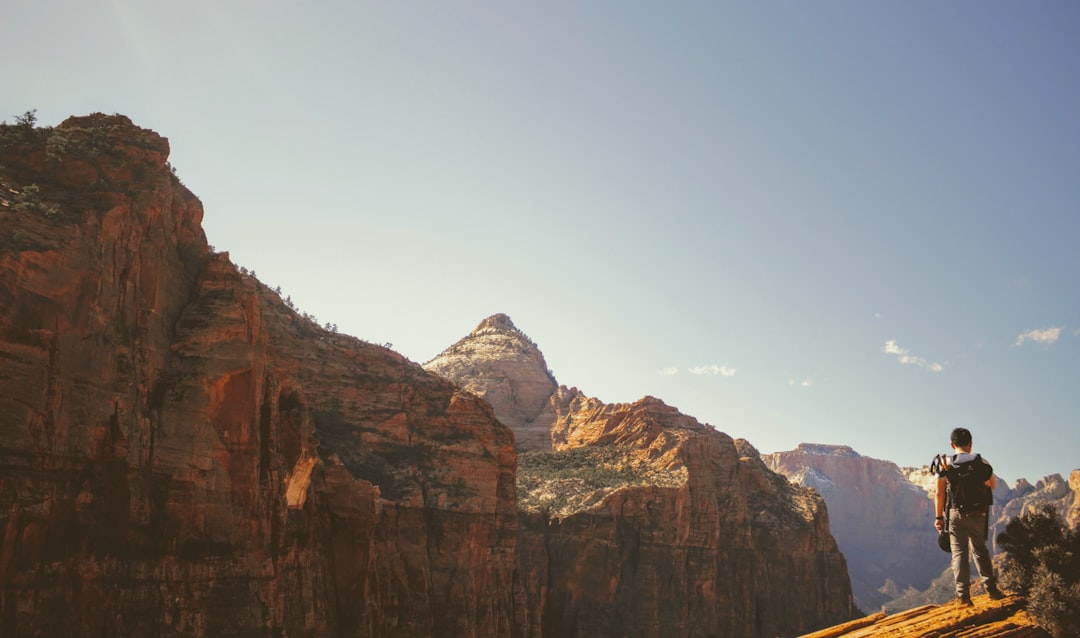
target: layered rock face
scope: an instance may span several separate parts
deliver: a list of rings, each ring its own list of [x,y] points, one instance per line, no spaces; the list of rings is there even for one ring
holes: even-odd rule
[[[1069,527],[1074,529],[1080,526],[1080,470],[1073,470],[1070,474],[1068,481],[1068,493],[1062,506],[1064,513],[1064,520]]]
[[[991,532],[993,538],[1004,529],[1008,522],[1016,517],[1032,511],[1041,504],[1051,504],[1061,516],[1062,521],[1072,528],[1076,528],[1080,523],[1080,470],[1073,470],[1067,482],[1058,474],[1047,476],[1032,485],[1025,479],[1019,479],[1011,488],[999,479],[994,491],[995,506],[992,512]]]
[[[790,636],[852,617],[853,609],[845,562],[829,532],[828,517],[821,497],[768,470],[750,444],[732,439],[650,396],[632,404],[607,404],[561,385],[548,391],[547,404],[521,411],[522,402],[495,403],[495,413],[532,441],[537,437],[536,422],[549,423],[550,452],[539,446],[519,457],[518,502],[522,510],[517,549],[518,635],[530,637],[595,636]],[[517,329],[502,315],[482,321],[478,330],[435,360],[466,350],[460,346],[481,336],[487,344],[509,344],[504,354],[498,347],[485,347],[478,362],[459,355],[454,366],[428,364],[429,369],[468,371],[451,379],[484,395],[489,372],[495,388],[541,386],[535,365],[521,367],[519,362],[540,360],[535,354],[523,358]],[[527,383],[518,384],[511,370],[520,369]]]
[[[513,436],[485,403],[386,349],[330,333],[300,317],[267,288],[209,250],[201,227],[202,205],[168,170],[168,141],[117,115],[71,118],[56,128],[0,127],[0,365],[0,636],[511,636],[516,528]]]
[[[861,456],[848,446],[801,444],[796,450],[763,455],[765,465],[788,477],[798,485],[814,488],[827,503],[833,533],[847,561],[856,603],[862,610],[875,610],[908,588],[925,589],[940,574],[946,558],[934,542],[934,531],[931,526],[934,516],[933,504],[922,490],[912,484],[895,463]]]

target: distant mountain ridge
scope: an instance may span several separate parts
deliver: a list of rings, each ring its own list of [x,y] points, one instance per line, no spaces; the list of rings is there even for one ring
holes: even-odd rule
[[[894,597],[889,591],[905,591],[909,588],[925,589],[941,572],[943,554],[932,541],[933,505],[922,490],[910,482],[895,463],[861,456],[850,447],[801,443],[795,450],[762,455],[763,462],[771,469],[789,477],[796,484],[813,488],[822,495],[828,507],[832,532],[847,560],[857,607],[865,611],[876,610]]]

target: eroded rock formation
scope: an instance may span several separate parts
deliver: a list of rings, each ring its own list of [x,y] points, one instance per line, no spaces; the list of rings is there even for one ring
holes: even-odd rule
[[[202,206],[167,168],[168,141],[118,115],[70,118],[54,130],[6,125],[0,131],[0,483],[0,634],[7,636],[510,636],[516,518],[513,437],[484,402],[386,349],[327,332],[295,313],[267,288],[232,265],[226,254],[210,252],[201,227]]]
[[[992,512],[992,535],[995,539],[997,534],[1002,532],[1009,521],[1028,512],[1045,503],[1053,506],[1067,525],[1074,528],[1080,524],[1080,470],[1073,470],[1067,482],[1058,473],[1045,477],[1033,485],[1025,479],[1019,479],[1011,488],[1000,478],[995,489],[995,506]]]
[[[924,491],[914,486],[895,463],[862,456],[847,446],[801,444],[796,450],[762,456],[766,465],[800,485],[814,488],[827,502],[833,534],[847,561],[856,603],[864,611],[875,610],[909,588],[926,589],[947,563],[934,541],[933,505]]]
[[[425,364],[424,368],[458,383],[466,390],[484,399],[492,405],[499,419],[515,431],[518,450],[551,449],[551,427],[555,418],[550,401],[559,388],[538,346],[514,325],[508,316],[500,313],[485,319],[469,334]]]
[[[517,554],[522,636],[763,636],[792,635],[850,617],[853,611],[846,566],[829,531],[828,518],[821,497],[768,470],[749,442],[736,441],[650,396],[632,404],[606,404],[573,388],[545,386],[539,352],[502,314],[483,321],[477,330],[427,365],[482,396],[494,397],[495,414],[512,426],[526,450],[519,460],[518,497],[522,511]],[[525,394],[505,388],[536,388],[532,401],[499,400]],[[538,445],[539,424],[546,424],[547,445]]]

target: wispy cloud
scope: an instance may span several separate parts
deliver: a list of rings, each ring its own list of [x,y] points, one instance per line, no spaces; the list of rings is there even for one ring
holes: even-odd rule
[[[731,377],[736,374],[736,369],[716,364],[702,366],[692,367],[688,369],[689,373],[697,375]]]
[[[800,381],[795,379],[788,379],[788,385],[793,386],[797,386],[807,388],[814,386],[814,381],[811,379],[804,379]]]
[[[898,362],[903,365],[913,365],[934,372],[941,372],[944,368],[943,364],[936,362],[931,362],[920,356],[913,355],[910,351],[902,347],[894,340],[887,340],[882,348],[882,352],[896,357]]]
[[[1020,334],[1013,346],[1016,347],[1020,346],[1026,341],[1030,341],[1044,345],[1049,345],[1055,342],[1059,339],[1062,330],[1061,326],[1043,329],[1036,329]]]
[[[678,373],[678,367],[666,367],[658,370],[657,374],[664,376],[672,376]]]
[[[888,340],[884,345],[882,351],[887,354],[902,356],[906,356],[909,352],[905,349],[900,347],[895,340]]]

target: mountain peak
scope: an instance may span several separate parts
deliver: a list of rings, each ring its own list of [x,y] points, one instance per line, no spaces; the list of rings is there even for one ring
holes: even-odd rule
[[[485,319],[469,334],[423,365],[425,369],[452,380],[466,390],[481,397],[491,404],[498,419],[514,430],[520,449],[550,449],[550,427],[553,417],[549,403],[558,386],[538,346],[513,323],[507,314],[497,313]]]
[[[485,318],[470,334],[474,336],[489,330],[494,330],[504,332],[520,332],[513,323],[510,317],[504,313],[498,313]]]

